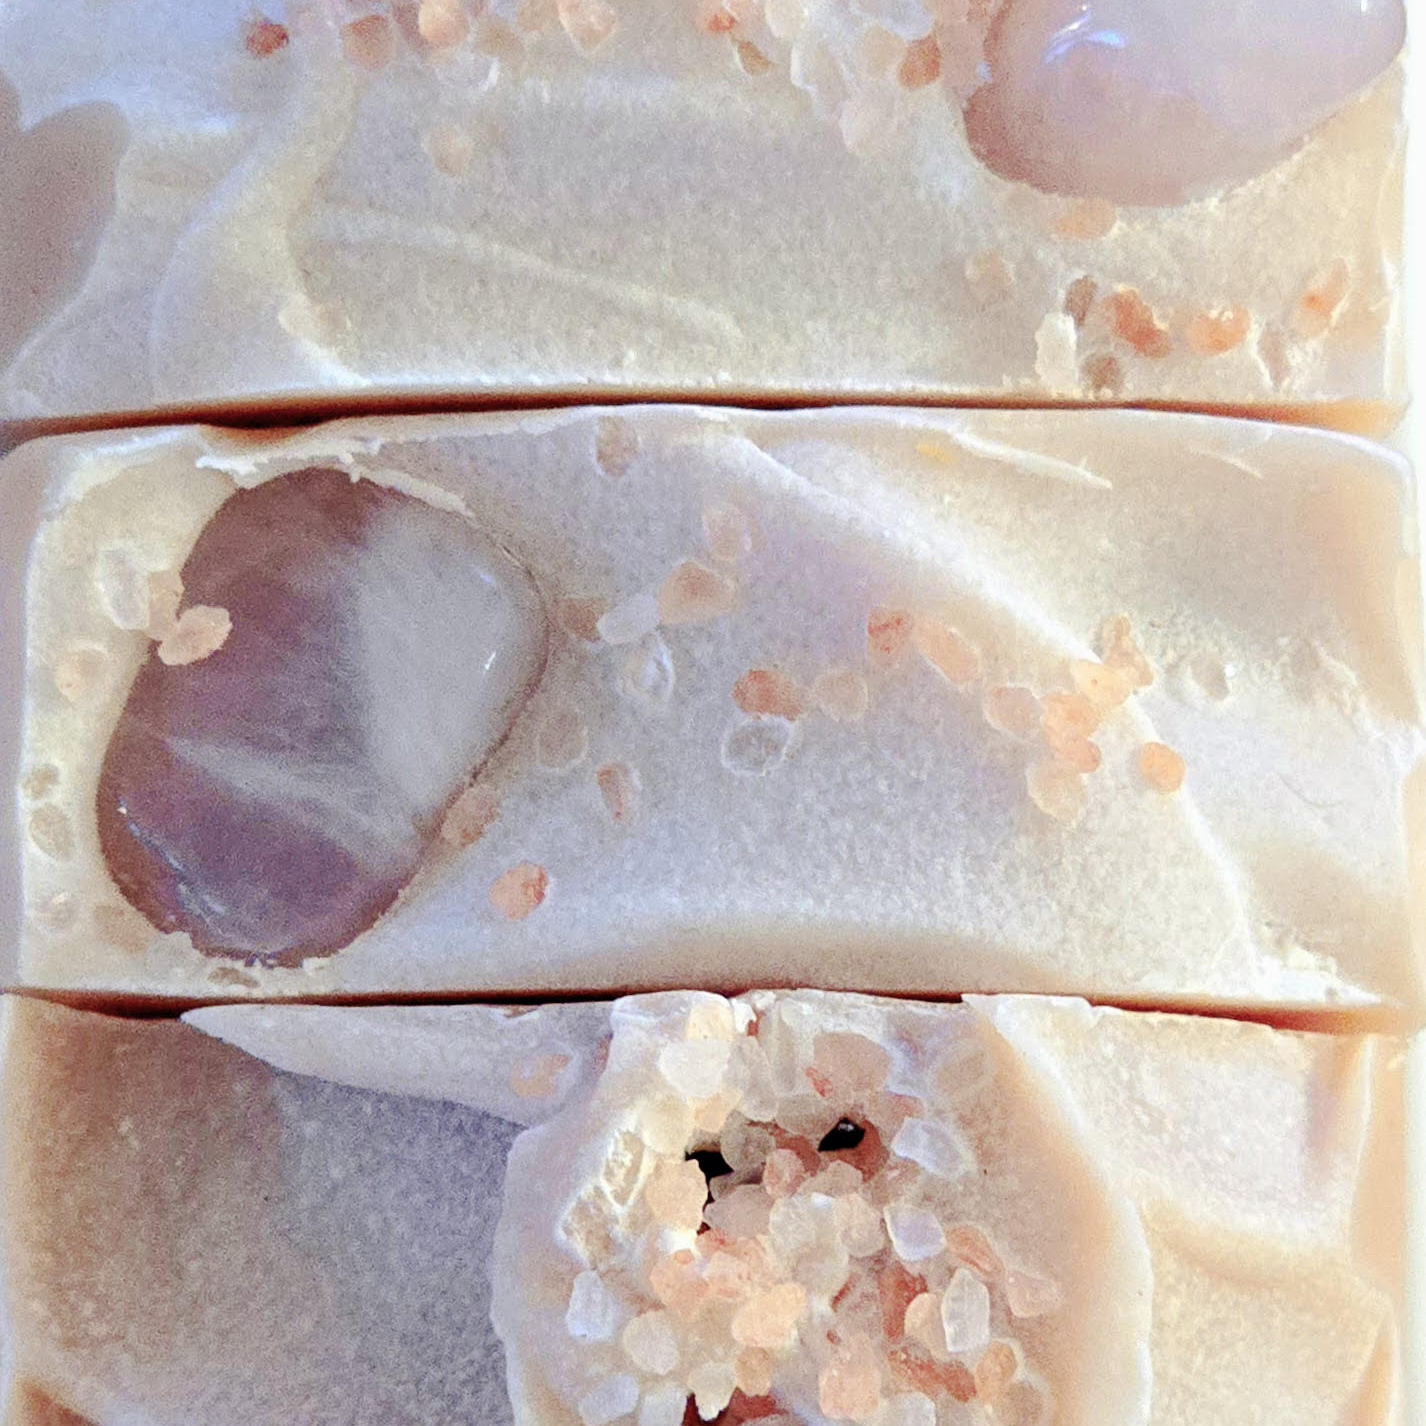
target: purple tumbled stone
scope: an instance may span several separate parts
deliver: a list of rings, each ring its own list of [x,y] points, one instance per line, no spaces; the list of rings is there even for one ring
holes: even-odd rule
[[[374,922],[408,882],[446,804],[505,735],[543,667],[546,633],[539,597],[525,572],[464,518],[383,486],[328,468],[286,475],[230,497],[204,529],[182,569],[185,605],[224,608],[233,624],[221,648],[196,662],[169,667],[152,651],[136,677],[106,753],[96,802],[101,843],[111,875],[128,900],[163,931],[185,931],[202,951],[273,965],[337,951]]]

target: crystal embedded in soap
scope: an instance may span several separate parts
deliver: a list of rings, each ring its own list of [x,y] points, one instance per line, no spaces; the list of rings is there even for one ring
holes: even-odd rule
[[[23,288],[0,291],[0,417],[65,417],[211,404],[332,406],[342,400],[694,394],[741,398],[1167,401],[1199,407],[1289,407],[1380,430],[1405,403],[1400,350],[1401,0],[1267,0],[1225,8],[1207,1],[811,4],[772,0],[563,0],[560,5],[373,2],[356,13],[305,0],[264,13],[201,13],[184,0],[96,8],[86,0],[22,0],[0,16],[0,94],[13,90],[15,164],[0,166],[0,211],[33,214],[16,232]],[[62,189],[28,184],[36,155],[64,154],[86,139]]]
[[[127,901],[161,931],[185,933],[199,950],[265,963],[292,963],[341,948],[377,919],[409,880],[444,811],[504,736],[544,661],[545,619],[527,575],[463,519],[390,489],[329,468],[302,470],[230,496],[209,521],[178,572],[148,575],[150,651],[132,684],[103,760],[96,800],[98,837],[108,872]],[[107,570],[123,559],[121,547],[109,547]]]
[[[11,459],[12,479],[50,480],[49,511],[32,538],[26,698],[20,766],[21,840],[5,865],[24,876],[19,979],[28,986],[151,994],[375,995],[785,983],[901,991],[1076,989],[1107,1000],[1414,1018],[1423,1002],[1415,904],[1422,738],[1414,520],[1403,465],[1363,443],[1287,428],[1150,413],[851,411],[787,414],[669,407],[349,422],[283,437],[183,431],[33,445]],[[548,657],[493,755],[471,746],[441,764],[438,821],[384,912],[300,966],[264,964],[167,924],[117,877],[101,838],[100,772],[125,744],[124,713],[151,676],[180,691],[238,648],[240,617],[216,652],[170,667],[118,569],[182,570],[230,506],[341,459],[346,490],[399,489],[456,542],[501,549],[538,589],[549,628]],[[423,803],[412,709],[470,710],[474,659],[450,651],[490,633],[454,575],[436,584],[407,562],[409,665],[349,700],[364,759],[386,755],[389,790],[357,777],[384,829]],[[146,835],[171,837],[228,799],[154,808]],[[253,744],[252,773],[285,788],[283,764]],[[299,922],[307,910],[299,876],[273,892]],[[220,592],[186,591],[178,609],[226,607]],[[348,662],[302,665],[344,688]],[[362,627],[390,634],[390,621],[362,612]]]
[[[733,1000],[682,992],[552,1008],[216,1006],[175,1021],[120,1021],[23,999],[5,1009],[6,1353],[18,1386],[101,1426],[141,1416],[156,1426],[345,1426],[370,1420],[532,1426],[682,1419],[690,1400],[700,1419],[950,1420],[1177,1422],[1212,1426],[1248,1409],[1267,1426],[1333,1426],[1354,1409],[1364,1426],[1389,1426],[1398,1389],[1402,1198],[1400,1043],[1374,1037],[1305,1035],[1215,1019],[1093,1010],[1081,1001],[1007,997],[936,1006],[843,995],[759,992]]]

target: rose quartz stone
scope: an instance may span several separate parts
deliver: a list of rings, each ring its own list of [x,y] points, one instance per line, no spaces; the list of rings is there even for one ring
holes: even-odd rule
[[[286,964],[341,948],[389,907],[411,875],[441,811],[503,735],[543,662],[545,632],[536,594],[525,573],[466,521],[401,493],[332,469],[312,469],[232,495],[204,530],[183,567],[184,604],[226,609],[233,629],[220,649],[197,662],[169,667],[154,649],[138,673],[104,759],[97,800],[100,841],[111,875],[128,900],[161,930],[186,932],[200,949],[269,964]]]
[[[973,95],[966,113],[972,146],[995,171],[1048,191],[1131,204],[1172,204],[1242,180],[1266,169],[1387,68],[1403,43],[1406,20],[1401,0],[1126,0],[1009,0],[998,16],[986,45],[990,81]]]

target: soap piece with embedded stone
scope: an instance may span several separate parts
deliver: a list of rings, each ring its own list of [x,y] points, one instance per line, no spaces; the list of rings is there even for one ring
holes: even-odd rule
[[[22,448],[5,467],[7,499],[47,486],[43,517],[16,514],[30,540],[28,587],[4,602],[29,622],[0,687],[16,690],[4,726],[19,745],[20,838],[0,862],[15,888],[19,983],[54,990],[196,997],[509,993],[777,983],[937,994],[977,990],[1080,991],[1108,1001],[1409,1020],[1420,1017],[1421,629],[1413,505],[1401,462],[1358,441],[1295,429],[1150,413],[835,411],[797,414],[661,407],[346,422],[287,435],[188,430],[71,438]],[[392,525],[346,558],[327,534],[294,558],[306,491],[328,490]],[[199,610],[203,629],[232,625],[206,656],[169,663],[164,648]],[[376,870],[344,878],[345,858],[373,845]],[[248,518],[268,501],[285,518],[270,532]],[[229,528],[242,557],[214,563]]]
[[[1206,1018],[1093,1010],[1082,1001],[1008,997],[937,1006],[846,995],[758,992],[732,1000],[683,992],[518,1011],[492,1007],[209,1007],[177,1021],[123,1021],[21,999],[6,1006],[3,1067],[4,1323],[16,1402],[104,1425],[231,1426],[477,1421],[495,1426],[585,1426],[594,1423],[710,1421],[997,1422],[1213,1426],[1249,1411],[1264,1426],[1400,1426],[1401,1043],[1387,1038],[1301,1034]]]
[[[321,0],[215,10],[180,0],[97,6],[90,0],[11,0],[0,16],[0,154],[0,212],[24,282],[0,288],[0,417],[57,418],[203,406],[327,409],[344,400],[712,395],[736,398],[1161,401],[1200,407],[1285,410],[1358,428],[1387,426],[1405,402],[1400,333],[1403,0],[1091,0],[913,0],[857,5],[845,0],[488,0],[371,0],[353,9]]]

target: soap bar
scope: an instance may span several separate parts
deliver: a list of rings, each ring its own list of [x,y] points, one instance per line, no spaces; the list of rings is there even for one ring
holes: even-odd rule
[[[479,1421],[486,1426],[794,1422],[1217,1426],[1248,1411],[1264,1426],[1400,1424],[1401,1042],[1372,1036],[1321,1036],[1214,1019],[1094,1009],[1078,1000],[999,996],[940,1006],[816,992],[673,993],[541,1008],[224,1006],[165,1021],[119,1020],[13,998],[4,1016],[4,1278],[11,1426],[53,1421],[193,1426]]]
[[[51,420],[158,409],[333,410],[352,403],[578,396],[1146,402],[1306,414],[1318,420],[1385,429],[1404,403],[1399,311],[1403,7],[1399,0],[1274,0],[1225,17],[1215,2],[1081,5],[1044,0],[808,4],[800,0],[384,0],[210,7],[179,0],[96,6],[88,0],[15,0],[0,18],[0,228],[17,279],[0,291],[0,417]]]
[[[1210,418],[1134,413],[832,411],[800,414],[658,407],[350,421],[285,433],[179,428],[53,439],[20,448],[4,466],[9,617],[3,734],[18,769],[17,837],[3,852],[18,984],[43,990],[176,998],[529,993],[777,984],[903,992],[1062,991],[1117,1003],[1409,1020],[1420,1016],[1421,622],[1410,483],[1399,458],[1349,437]]]

